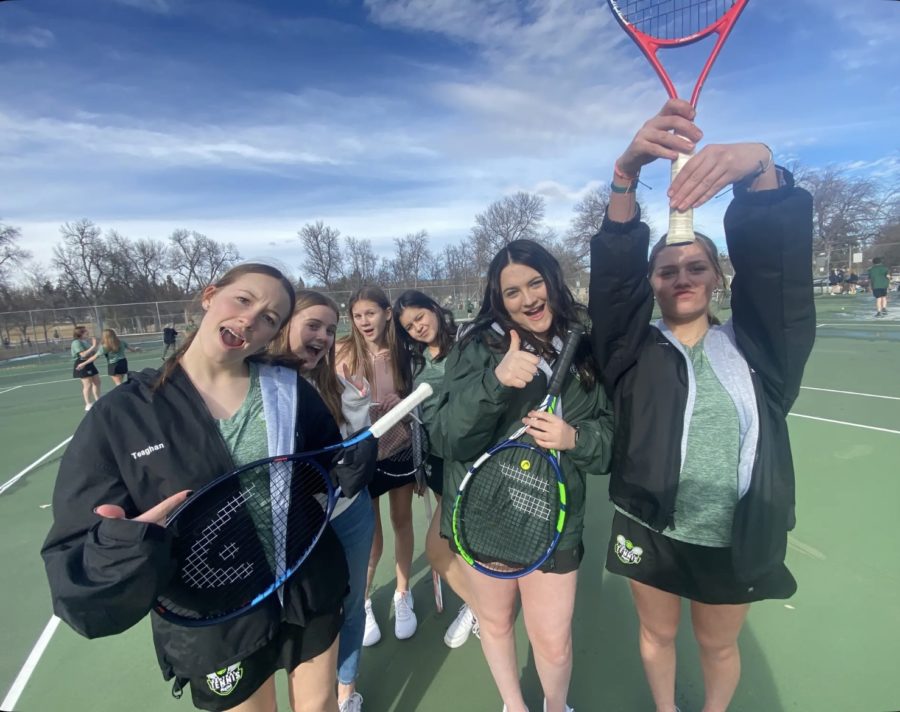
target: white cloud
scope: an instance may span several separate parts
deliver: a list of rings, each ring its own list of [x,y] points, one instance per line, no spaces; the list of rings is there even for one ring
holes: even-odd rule
[[[54,44],[56,39],[54,34],[51,30],[40,27],[30,27],[14,31],[6,28],[0,27],[0,44],[6,44],[30,47],[38,49],[42,49],[47,48]]]

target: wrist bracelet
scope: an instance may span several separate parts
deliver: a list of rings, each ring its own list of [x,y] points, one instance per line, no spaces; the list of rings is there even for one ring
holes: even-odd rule
[[[614,183],[610,182],[610,188],[611,192],[616,193],[622,194],[635,193],[637,188],[637,181],[635,181],[626,186],[619,186]]]
[[[749,186],[760,176],[766,172],[772,164],[774,157],[772,149],[767,144],[761,144],[767,149],[769,153],[768,159],[764,164],[762,160],[759,161],[757,170],[742,179],[739,182],[743,183]]]

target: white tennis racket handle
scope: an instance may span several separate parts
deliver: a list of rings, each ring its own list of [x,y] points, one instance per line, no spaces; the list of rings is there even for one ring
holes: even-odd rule
[[[414,409],[418,405],[432,395],[433,391],[432,387],[426,383],[421,383],[414,391],[381,417],[372,426],[370,431],[376,438],[380,437],[387,431],[398,423]]]
[[[666,242],[668,245],[695,241],[693,225],[693,210],[689,209],[682,213],[670,207],[669,216],[669,225]],[[693,154],[679,153],[676,159],[672,163],[670,185]]]

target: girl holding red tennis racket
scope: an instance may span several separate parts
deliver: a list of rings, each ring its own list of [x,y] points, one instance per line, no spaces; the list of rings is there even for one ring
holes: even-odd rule
[[[683,598],[689,600],[706,688],[705,712],[726,710],[741,676],[737,640],[751,601],[791,597],[797,585],[784,563],[788,532],[794,525],[794,478],[786,416],[799,391],[802,373],[814,341],[815,328],[811,276],[812,202],[809,193],[794,186],[791,174],[775,166],[770,149],[757,142],[706,146],[688,161],[669,189],[671,207],[680,211],[698,207],[731,184],[735,193],[724,219],[728,252],[736,273],[732,283],[732,318],[722,326],[708,313],[713,290],[723,282],[716,245],[699,233],[693,241],[670,244],[664,235],[649,252],[649,228],[642,222],[634,193],[639,169],[655,160],[692,152],[702,133],[693,121],[695,110],[685,101],[671,98],[657,115],[647,121],[615,164],[610,204],[600,233],[592,240],[590,302],[593,344],[606,389],[615,402],[616,428],[610,494],[616,509],[607,555],[607,570],[628,577],[640,622],[640,652],[658,712],[675,712],[675,640]],[[654,298],[663,315],[650,324]]]

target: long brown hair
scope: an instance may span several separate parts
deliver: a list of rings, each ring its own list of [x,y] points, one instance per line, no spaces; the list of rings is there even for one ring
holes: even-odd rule
[[[104,329],[101,338],[101,344],[106,354],[120,352],[121,347],[121,343],[116,333],[113,329]]]
[[[233,283],[243,276],[250,274],[257,274],[271,277],[279,281],[288,295],[290,303],[290,308],[279,326],[279,330],[273,339],[277,339],[291,318],[296,300],[296,294],[293,286],[280,270],[267,264],[257,263],[244,263],[231,268],[218,280],[208,286],[218,289],[223,288]],[[160,371],[160,375],[154,386],[158,390],[173,374],[183,356],[190,346],[199,330],[197,329],[190,332],[172,358],[168,359]],[[204,289],[195,297],[199,301],[203,299]],[[250,355],[247,360],[256,355]]]
[[[363,335],[356,326],[352,313],[354,305],[360,301],[371,301],[384,310],[389,310],[391,306],[387,296],[381,288],[370,285],[361,287],[352,294],[349,301],[348,312],[350,316],[351,330],[349,336],[342,338],[337,347],[338,360],[348,362],[351,373],[356,374],[362,372],[374,389],[374,370]],[[400,343],[393,316],[385,324],[385,339],[390,353],[391,367],[395,389],[401,397],[410,394],[412,381],[409,351]]]
[[[346,423],[342,408],[341,397],[344,387],[336,375],[335,339],[328,351],[315,367],[305,375],[315,386],[338,425]],[[330,297],[313,290],[297,290],[296,300],[291,319],[310,307],[318,306],[327,307],[334,312],[338,320],[340,316],[339,306]],[[290,342],[290,327],[288,326],[270,343],[269,352],[275,358],[283,358],[293,356],[293,346]]]
[[[493,257],[487,272],[487,283],[480,310],[469,328],[464,332],[459,341],[460,349],[464,348],[476,338],[482,339],[492,350],[504,352],[510,348],[510,331],[515,330],[525,342],[531,345],[535,352],[551,362],[558,356],[550,341],[541,340],[527,330],[516,325],[509,315],[504,302],[501,287],[501,273],[510,264],[524,265],[536,271],[544,280],[547,291],[547,300],[553,316],[550,334],[564,340],[570,327],[576,324],[587,325],[588,318],[586,308],[577,302],[565,282],[563,271],[558,261],[546,248],[532,240],[522,239],[510,242]],[[597,383],[597,370],[587,338],[582,338],[572,363],[581,379],[581,386],[587,392]],[[491,328],[494,321],[500,325],[504,333],[501,337]]]
[[[719,283],[722,288],[726,288],[726,280],[718,258],[718,249],[714,242],[707,236],[695,231],[695,243],[699,245],[710,262],[717,277]],[[648,260],[648,278],[652,276],[658,256],[667,246],[667,234],[664,234],[651,249]],[[707,316],[710,324],[719,325],[720,321],[710,310],[711,301],[707,306]]]

